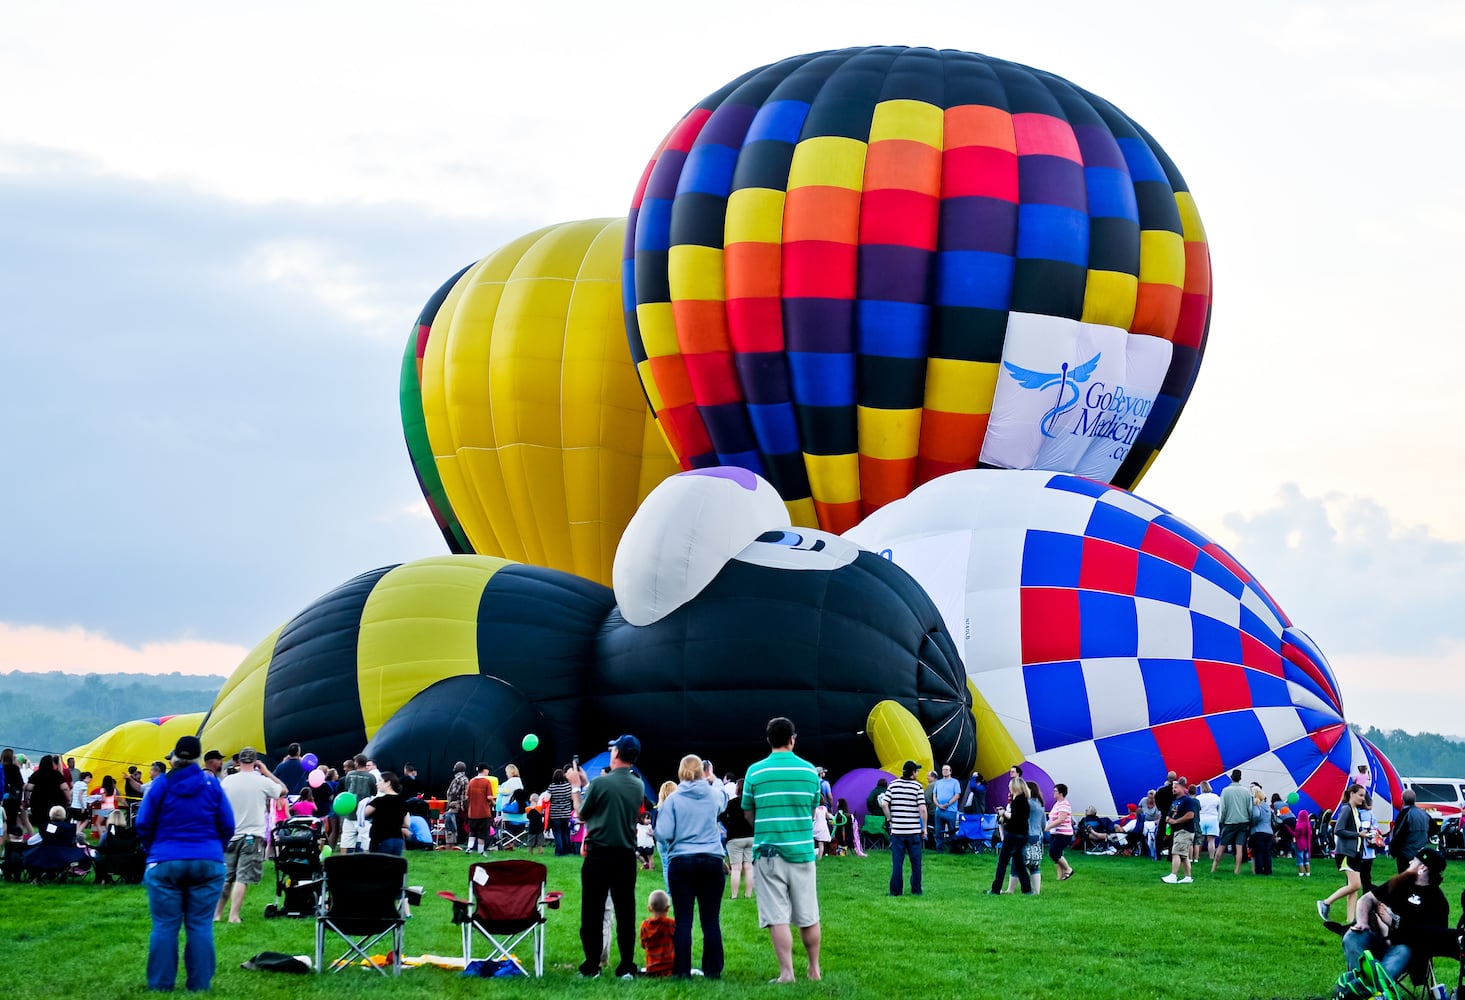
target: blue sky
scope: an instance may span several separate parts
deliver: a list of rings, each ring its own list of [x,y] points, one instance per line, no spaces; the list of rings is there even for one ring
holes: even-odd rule
[[[963,4],[751,3],[732,8],[667,3],[501,8],[497,5],[260,4],[241,14],[164,2],[139,13],[96,2],[7,9],[0,34],[0,92],[26,96],[0,113],[0,298],[8,318],[0,538],[0,669],[229,671],[245,650],[314,597],[361,570],[443,551],[408,466],[395,399],[400,352],[418,308],[447,275],[519,234],[554,221],[621,214],[655,145],[688,105],[745,69],[797,52],[876,41],[974,49],[1048,69],[1116,102],[1160,140],[1188,179],[1209,232],[1218,289],[1206,362],[1179,429],[1138,491],[1226,544],[1330,656],[1355,722],[1458,733],[1465,695],[1465,508],[1454,377],[1465,365],[1457,286],[1465,231],[1465,140],[1457,126],[1465,101],[1465,14],[1453,4],[1237,4],[1221,9],[1058,3],[1027,13]]]

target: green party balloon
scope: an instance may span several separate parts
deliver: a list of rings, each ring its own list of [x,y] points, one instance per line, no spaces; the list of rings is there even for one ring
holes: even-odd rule
[[[326,845],[321,848],[320,853],[321,858],[324,859],[330,857],[332,853],[332,848],[328,845]]]
[[[1287,795],[1286,800],[1289,805],[1296,805],[1299,801],[1300,797],[1298,791],[1293,791]]]
[[[539,744],[539,739],[536,734],[530,733],[523,737],[521,745],[525,751],[532,751],[536,749]]]
[[[346,817],[354,814],[358,803],[356,795],[350,792],[343,792],[334,798],[333,811],[338,817]]]

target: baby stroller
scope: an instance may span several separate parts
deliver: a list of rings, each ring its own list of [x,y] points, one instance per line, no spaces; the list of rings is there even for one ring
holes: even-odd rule
[[[275,855],[273,862],[276,878],[276,903],[265,906],[264,917],[315,917],[321,882],[324,873],[321,855],[321,832],[315,819],[297,816],[276,827],[273,832]]]

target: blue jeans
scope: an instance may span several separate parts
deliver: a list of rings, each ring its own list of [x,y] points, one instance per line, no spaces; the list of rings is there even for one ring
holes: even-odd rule
[[[938,810],[935,815],[935,846],[938,851],[945,851],[950,840],[954,839],[958,826],[958,813],[954,810],[946,811]]]
[[[152,923],[147,962],[147,985],[149,990],[172,991],[176,983],[178,958],[178,935],[181,926],[186,932],[184,959],[187,990],[209,990],[216,963],[211,920],[224,888],[225,867],[222,861],[200,860],[174,860],[148,865],[145,877]]]
[[[701,969],[708,978],[720,978],[724,965],[724,952],[720,923],[720,908],[725,882],[722,856],[706,854],[676,856],[670,860],[668,874],[673,910],[677,915],[674,937],[674,955],[673,974],[680,977],[690,976],[692,965],[692,917],[694,906],[700,920],[703,942]]]
[[[375,853],[386,854],[401,857],[404,855],[405,847],[405,838],[397,837],[384,839],[378,842],[376,846],[371,850]]]
[[[1410,947],[1400,944],[1389,947],[1384,939],[1372,931],[1363,931],[1349,930],[1341,940],[1347,969],[1356,969],[1363,952],[1367,950],[1372,951],[1386,972],[1397,981],[1402,981],[1412,956]]]
[[[552,819],[550,823],[555,845],[555,856],[565,856],[574,853],[571,844],[571,820],[567,817],[558,819]]]
[[[890,835],[892,867],[889,889],[891,896],[898,896],[902,894],[904,861],[906,856],[910,857],[911,867],[910,887],[913,895],[922,895],[922,861],[923,843],[920,834]]]

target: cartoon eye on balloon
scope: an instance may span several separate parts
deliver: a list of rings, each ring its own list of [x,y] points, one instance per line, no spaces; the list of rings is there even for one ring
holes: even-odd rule
[[[407,344],[400,379],[401,410],[409,454],[426,499],[451,551],[504,557],[608,583],[616,544],[638,502],[677,468],[639,386],[627,348],[620,305],[620,253],[625,220],[599,219],[554,225],[523,236],[455,275],[427,303]]]
[[[1138,481],[1174,426],[1202,359],[1210,311],[1212,278],[1204,228],[1180,173],[1149,135],[1109,103],[1052,74],[972,53],[874,46],[798,56],[749,72],[699,103],[672,129],[652,159],[633,200],[625,252],[625,311],[631,350],[647,396],[683,468],[738,465],[768,478],[785,500],[794,523],[842,533],[874,510],[941,474],[980,466],[1067,471],[1129,488]]]

